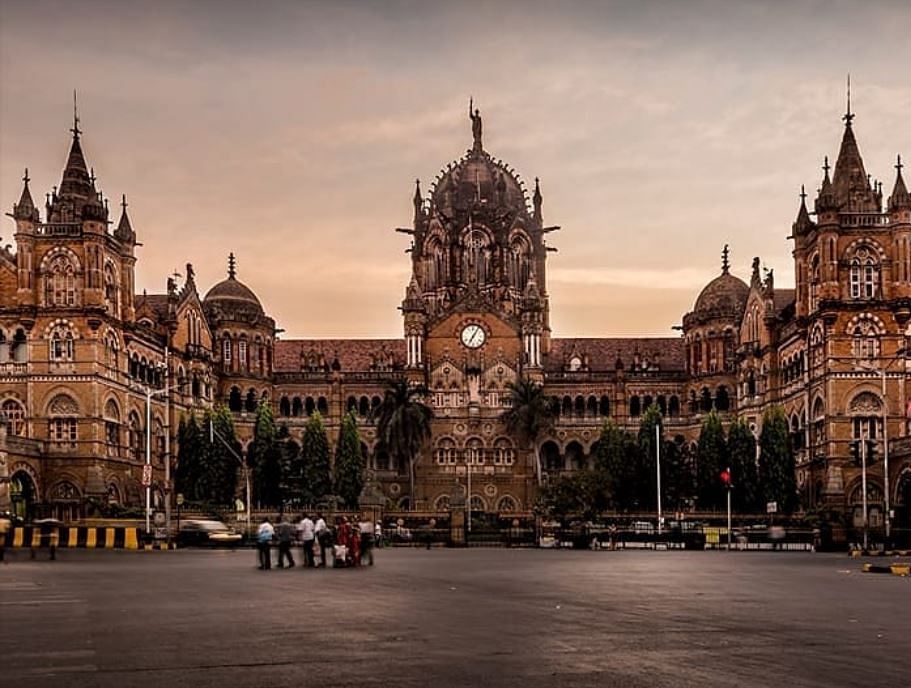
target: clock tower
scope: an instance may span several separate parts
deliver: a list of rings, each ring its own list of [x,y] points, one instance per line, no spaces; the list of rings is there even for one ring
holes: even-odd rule
[[[464,156],[443,168],[424,198],[418,180],[413,199],[413,228],[398,230],[412,235],[412,274],[402,306],[407,351],[406,366],[408,378],[427,387],[436,413],[432,456],[421,457],[422,484],[426,493],[415,498],[430,509],[451,483],[455,465],[490,476],[487,497],[494,498],[505,488],[510,497],[525,502],[530,496],[528,485],[497,485],[499,479],[522,482],[533,475],[533,462],[519,457],[499,420],[508,400],[508,384],[523,376],[543,381],[543,362],[550,345],[549,313],[546,286],[546,233],[558,228],[544,226],[541,213],[542,195],[537,178],[530,194],[515,170],[483,149],[481,112],[469,108],[474,143]],[[512,447],[508,465],[496,448],[498,439]],[[479,495],[487,508],[497,503]],[[442,480],[435,486],[434,475]]]

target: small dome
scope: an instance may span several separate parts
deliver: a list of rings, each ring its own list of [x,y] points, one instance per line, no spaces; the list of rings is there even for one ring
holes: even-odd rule
[[[253,291],[235,277],[235,260],[232,252],[229,258],[229,269],[228,278],[214,285],[205,296],[203,301],[204,307],[216,307],[226,313],[252,312],[256,315],[264,315],[263,307]]]
[[[744,281],[725,271],[720,275],[712,280],[702,291],[696,300],[692,314],[697,317],[716,316],[722,317],[729,316],[739,319],[743,312],[749,293],[749,287]]]

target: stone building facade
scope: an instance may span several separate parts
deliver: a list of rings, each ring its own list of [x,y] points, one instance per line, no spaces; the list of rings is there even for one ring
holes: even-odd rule
[[[16,510],[74,518],[91,512],[100,501],[135,504],[143,500],[142,469],[148,436],[153,501],[167,499],[166,468],[175,453],[175,431],[180,415],[222,401],[235,413],[240,438],[250,440],[254,410],[261,399],[271,400],[276,417],[298,438],[309,415],[318,411],[325,419],[333,442],[343,414],[350,409],[360,418],[364,454],[391,505],[443,510],[461,485],[469,482],[473,510],[502,513],[530,510],[540,480],[591,464],[604,418],[634,430],[648,405],[660,406],[666,432],[693,443],[705,413],[715,408],[726,421],[742,415],[758,433],[764,409],[775,402],[786,408],[797,453],[799,485],[805,505],[852,514],[859,500],[858,473],[850,454],[853,439],[871,438],[881,458],[888,439],[907,436],[904,347],[911,332],[911,202],[899,166],[889,200],[866,175],[849,113],[833,175],[827,163],[813,214],[802,197],[793,231],[796,289],[780,289],[755,259],[749,284],[730,273],[726,246],[720,275],[709,282],[682,321],[682,336],[662,338],[560,338],[550,331],[547,279],[548,235],[560,228],[544,222],[541,184],[528,189],[515,170],[483,148],[481,113],[470,110],[473,146],[442,170],[426,195],[415,186],[410,234],[411,276],[402,301],[402,339],[282,339],[255,293],[238,279],[233,253],[226,278],[200,298],[189,263],[181,285],[172,276],[163,294],[137,294],[133,282],[136,241],[124,198],[116,229],[82,151],[78,119],[60,186],[48,194],[43,216],[33,202],[26,173],[21,199],[13,208],[16,248],[0,249],[0,408],[8,433],[0,435]],[[415,494],[410,494],[408,472],[379,447],[371,418],[391,375],[426,385],[435,414],[432,438],[416,465]],[[542,382],[559,409],[555,432],[529,449],[510,436],[499,417],[507,406],[507,384],[523,376]],[[911,495],[911,459],[896,441],[888,475],[891,500],[905,520]],[[871,462],[869,491],[874,515],[881,514],[885,484],[882,459]]]

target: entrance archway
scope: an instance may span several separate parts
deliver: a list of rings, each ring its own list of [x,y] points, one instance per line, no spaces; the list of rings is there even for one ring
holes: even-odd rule
[[[32,478],[27,472],[21,470],[14,473],[11,478],[10,487],[10,495],[12,506],[12,513],[16,516],[25,520],[31,520],[34,515],[34,506],[37,500],[37,489]]]

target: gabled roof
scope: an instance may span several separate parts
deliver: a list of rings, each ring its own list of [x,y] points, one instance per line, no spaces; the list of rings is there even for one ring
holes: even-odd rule
[[[406,358],[406,347],[404,339],[298,339],[294,340],[279,340],[274,344],[274,369],[276,373],[299,372],[302,367],[302,360],[313,353],[322,357],[329,367],[337,357],[342,372],[369,372],[373,370],[375,362],[391,354],[397,367],[404,365]]]
[[[648,338],[551,338],[551,349],[545,361],[545,370],[551,372],[562,371],[573,355],[587,357],[588,370],[600,372],[615,371],[619,360],[627,370],[633,367],[635,360],[657,366],[660,371],[683,371],[685,367],[684,343],[681,337]]]

